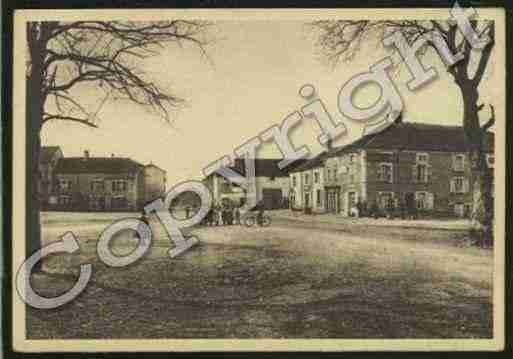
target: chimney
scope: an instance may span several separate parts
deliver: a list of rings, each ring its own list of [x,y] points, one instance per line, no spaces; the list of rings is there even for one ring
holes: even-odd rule
[[[85,159],[89,159],[90,158],[90,154],[89,150],[84,150],[84,157]]]

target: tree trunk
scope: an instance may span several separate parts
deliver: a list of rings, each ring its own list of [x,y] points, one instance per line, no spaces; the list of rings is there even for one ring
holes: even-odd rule
[[[26,95],[26,139],[27,143],[26,148],[26,170],[27,176],[26,187],[26,256],[28,257],[41,248],[40,203],[38,183],[40,178],[39,163],[39,157],[41,148],[40,133],[42,124],[44,103],[44,96],[43,92],[44,84],[44,49],[40,41],[36,39],[33,32],[31,34],[30,23],[27,28],[31,61],[30,69],[27,80]],[[41,264],[39,261],[33,268],[34,271],[41,270]]]
[[[467,147],[471,164],[471,178],[470,178],[472,194],[472,217],[473,231],[477,236],[476,240],[482,245],[493,242],[493,209],[492,184],[492,171],[487,167],[486,155],[484,145],[486,134],[480,126],[479,118],[478,114],[479,110],[477,102],[479,95],[476,87],[470,82],[459,85],[463,94],[464,109],[464,129]]]

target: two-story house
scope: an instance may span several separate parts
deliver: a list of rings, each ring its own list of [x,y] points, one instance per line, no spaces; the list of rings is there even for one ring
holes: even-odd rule
[[[43,146],[41,149],[39,161],[39,167],[38,190],[40,200],[41,208],[44,209],[49,206],[50,195],[52,194],[53,186],[55,179],[54,170],[58,162],[63,156],[62,150],[57,146]]]
[[[317,157],[298,166],[291,170],[289,175],[290,179],[290,185],[289,200],[291,208],[311,208],[313,212],[323,212],[326,210],[327,200],[325,194],[325,182],[326,174],[323,161],[328,152],[323,152]]]
[[[148,202],[164,195],[165,189],[165,171],[152,164],[145,166],[129,158],[112,157],[91,157],[86,150],[83,157],[76,157],[62,158],[58,161],[55,171],[55,179],[53,199],[52,203],[54,209],[94,211],[110,210],[115,211],[127,211],[140,210]]]
[[[447,126],[404,122],[398,121],[383,131],[365,136],[328,154],[322,161],[325,169],[325,179],[326,211],[349,215],[359,202],[382,208],[401,205],[410,208],[464,216],[469,213],[472,205],[472,164],[466,151],[467,147],[462,127]],[[486,136],[484,145],[491,177],[493,178],[494,134],[490,132]]]

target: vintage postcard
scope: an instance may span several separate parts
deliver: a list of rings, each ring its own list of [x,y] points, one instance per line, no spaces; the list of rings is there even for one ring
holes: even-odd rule
[[[452,8],[435,9],[217,10],[19,10],[14,15],[14,45],[12,297],[13,349],[26,352],[119,351],[300,351],[500,350],[504,347],[505,203],[505,10],[461,8],[456,2]]]

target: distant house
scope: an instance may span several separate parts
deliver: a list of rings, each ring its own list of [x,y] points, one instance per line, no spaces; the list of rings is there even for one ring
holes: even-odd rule
[[[292,194],[293,205],[301,207],[307,206],[328,212],[339,213],[348,216],[356,208],[358,202],[384,209],[391,206],[403,206],[420,210],[448,213],[463,216],[469,215],[472,205],[472,179],[471,161],[467,152],[464,133],[462,127],[458,127],[404,122],[398,121],[383,131],[365,136],[347,145],[320,155],[302,167],[314,172],[320,172],[319,178],[323,178],[323,189],[318,187],[314,189],[311,174],[299,167],[289,173],[295,190]],[[490,132],[486,135],[484,147],[489,168],[487,179],[493,183],[494,134]],[[315,196],[323,193],[325,197],[318,200]],[[316,206],[324,201],[325,205]]]
[[[86,150],[83,157],[60,158],[54,171],[55,175],[55,183],[51,203],[53,209],[95,211],[127,211],[140,210],[148,202],[165,194],[166,172],[155,165],[143,165],[131,159],[112,156],[108,157],[91,157]]]
[[[329,151],[325,151],[315,158],[296,167],[290,171],[290,184],[291,188],[289,193],[290,207],[295,208],[312,208],[313,212],[325,212],[327,204],[325,183],[327,175],[324,170],[324,165],[323,161],[328,155]]]
[[[285,169],[279,169],[278,164],[282,159],[255,159],[255,178],[258,195],[262,200],[265,209],[287,208],[290,188],[289,171],[296,166],[304,163],[304,160],[297,160]],[[230,199],[234,204],[241,205],[244,203],[246,195],[242,188],[232,183],[222,176],[214,173],[208,176],[204,181],[206,185],[212,192],[214,203],[220,203],[225,199]],[[230,168],[245,177],[245,166],[244,159],[236,158],[234,164]]]
[[[63,156],[61,149],[57,146],[42,146],[39,159],[39,167],[38,190],[40,200],[41,208],[45,208],[48,206],[53,186],[55,182],[55,177],[54,170],[58,162]]]

